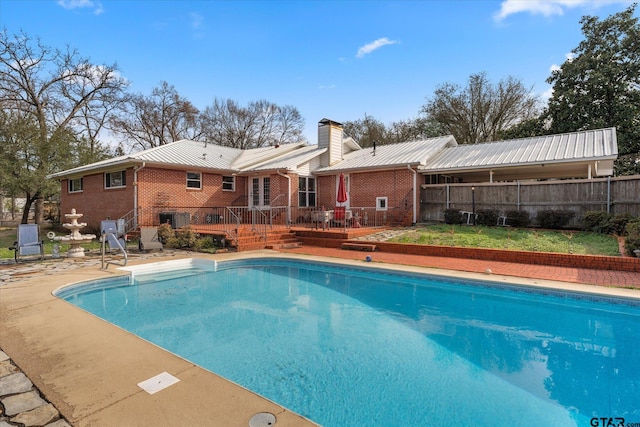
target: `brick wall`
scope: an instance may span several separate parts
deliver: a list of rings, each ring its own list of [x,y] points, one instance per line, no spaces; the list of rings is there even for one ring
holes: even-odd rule
[[[79,221],[87,224],[87,229],[81,232],[95,231],[99,229],[100,221],[108,218],[117,219],[134,208],[134,200],[133,169],[127,169],[126,174],[126,187],[105,189],[104,184],[104,173],[83,176],[83,192],[69,193],[67,180],[61,180],[61,212],[60,219],[62,223],[67,222],[64,214],[69,213],[75,208],[77,212],[84,215]]]
[[[386,170],[371,172],[349,173],[349,206],[354,207],[375,207],[377,197],[387,197],[387,206],[390,216],[400,212],[405,216],[393,219],[408,226],[413,221],[412,212],[413,206],[416,206],[417,201],[413,200],[413,190],[414,174],[406,168],[394,170]],[[328,210],[336,206],[336,176],[318,176],[318,207],[325,206]]]
[[[526,264],[543,265],[572,268],[585,268],[622,271],[640,272],[640,259],[628,257],[601,256],[593,255],[577,255],[541,252],[509,251],[493,249],[450,247],[444,246],[403,244],[384,242],[375,242],[377,250],[382,252],[401,253],[415,255],[447,257],[493,261],[510,262]]]
[[[246,192],[246,178],[236,177],[235,191],[223,191],[222,186],[222,175],[205,173],[201,174],[202,184],[202,189],[187,188],[186,181],[186,171],[180,171],[147,167],[138,172],[138,203],[139,207],[158,206],[167,207],[230,206],[235,200],[244,196]]]
[[[186,188],[186,171],[146,167],[138,171],[138,182],[134,183],[133,169],[129,168],[126,173],[126,188],[104,189],[104,173],[83,176],[83,191],[78,193],[68,193],[66,180],[62,180],[61,213],[69,213],[72,207],[85,216],[81,219],[97,229],[100,221],[107,218],[116,219],[133,210],[135,201],[134,187],[138,189],[138,208],[157,207],[171,210],[182,207],[206,207],[245,206],[249,203],[248,185],[250,177],[236,176],[235,191],[223,191],[221,174],[202,173],[202,189]],[[354,207],[376,207],[376,197],[387,197],[389,209],[401,207],[410,210],[413,205],[412,197],[413,173],[405,169],[388,171],[354,173],[350,174],[350,205]],[[317,206],[332,209],[336,204],[336,176],[319,176],[317,180]],[[288,178],[273,173],[270,177],[271,187],[271,199],[275,206],[283,206],[287,204]],[[298,175],[290,173],[291,195],[291,206],[298,207]]]

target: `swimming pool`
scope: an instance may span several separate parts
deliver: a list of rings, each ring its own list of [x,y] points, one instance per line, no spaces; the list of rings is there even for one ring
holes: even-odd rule
[[[57,296],[326,426],[399,425],[523,425],[589,425],[592,417],[623,417],[629,422],[640,422],[640,312],[637,301],[516,287],[487,282],[457,281],[439,277],[287,259],[263,258],[248,260],[183,264],[162,263],[134,269],[132,278],[101,280],[62,289]]]

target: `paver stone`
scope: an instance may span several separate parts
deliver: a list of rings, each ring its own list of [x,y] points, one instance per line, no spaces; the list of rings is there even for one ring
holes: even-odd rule
[[[47,404],[38,394],[35,390],[30,392],[14,395],[1,399],[1,401],[5,408],[6,415],[11,416],[15,415],[19,413],[28,411]]]
[[[12,422],[24,424],[25,427],[43,426],[55,419],[59,416],[59,413],[52,404],[47,404],[29,411],[21,413],[10,420]]]
[[[9,360],[5,360],[7,361],[0,361],[0,378],[2,378],[18,372],[18,368],[11,364]]]
[[[23,373],[19,372],[0,378],[0,396],[4,396],[12,394],[23,393],[31,390],[33,384]]]

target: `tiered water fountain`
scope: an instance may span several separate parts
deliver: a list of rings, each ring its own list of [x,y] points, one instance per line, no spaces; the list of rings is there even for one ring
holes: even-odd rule
[[[67,257],[73,258],[78,257],[84,257],[84,248],[80,246],[90,242],[97,237],[93,234],[81,234],[79,230],[86,227],[87,223],[78,223],[78,219],[84,215],[82,214],[76,213],[76,209],[72,209],[70,213],[64,216],[72,222],[62,224],[63,227],[71,231],[70,235],[66,236],[57,236],[53,237],[53,240],[70,245],[70,248],[67,253]]]

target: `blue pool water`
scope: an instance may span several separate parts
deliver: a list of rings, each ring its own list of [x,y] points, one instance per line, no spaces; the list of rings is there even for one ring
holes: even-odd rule
[[[246,387],[325,426],[425,426],[448,425],[485,426],[589,426],[592,417],[624,417],[627,422],[640,422],[640,309],[638,302],[505,286],[488,282],[471,282],[385,270],[347,267],[331,264],[264,258],[252,260],[228,261],[151,274],[134,274],[133,279],[108,279],[63,289],[58,296],[189,360]]]

